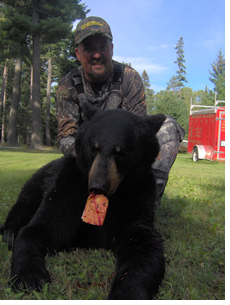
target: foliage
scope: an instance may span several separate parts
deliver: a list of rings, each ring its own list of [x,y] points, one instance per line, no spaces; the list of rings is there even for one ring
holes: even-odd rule
[[[85,17],[85,14],[89,12],[84,4],[80,4],[80,0],[66,0],[68,1],[56,0],[45,1],[37,0],[36,1],[28,0],[18,1],[5,0],[1,1],[3,17],[0,20],[0,36],[1,40],[0,53],[0,59],[3,60],[10,58],[14,59],[23,54],[23,69],[30,69],[32,57],[32,36],[39,34],[41,45],[41,57],[36,61],[41,68],[34,69],[35,73],[33,79],[34,96],[37,101],[32,98],[33,102],[40,104],[43,112],[39,113],[35,116],[35,111],[31,112],[30,108],[30,92],[22,90],[25,72],[23,71],[20,94],[26,97],[27,106],[21,96],[17,102],[19,104],[18,117],[17,137],[21,140],[21,144],[29,144],[29,140],[31,132],[31,121],[34,126],[39,126],[40,117],[44,115],[44,105],[46,101],[46,96],[45,92],[46,88],[47,75],[44,77],[47,68],[47,61],[51,56],[56,64],[53,69],[52,81],[57,81],[66,74],[68,70],[76,65],[76,59],[73,59],[74,49],[74,34],[72,31],[72,22],[76,20]],[[11,99],[13,85],[11,78],[8,78],[8,87],[11,87],[11,92],[7,94],[7,104],[5,114],[6,118],[10,112],[9,103]],[[36,2],[38,5],[39,22],[37,25],[32,23],[33,4]],[[5,127],[5,137],[10,126],[7,117]],[[55,121],[55,128],[50,127],[54,131],[51,138],[55,139],[57,126]],[[54,123],[54,111],[51,112],[51,122]],[[26,117],[26,120],[20,121],[21,116]],[[34,44],[34,48],[36,51],[40,48]],[[40,80],[39,71],[41,74],[41,84],[36,80]],[[26,109],[26,112],[23,116],[22,111]],[[27,83],[31,84],[30,77]],[[33,120],[30,119],[33,113]],[[24,109],[19,106],[24,105]],[[38,109],[38,106],[32,109]],[[52,141],[56,144],[56,140]]]
[[[178,81],[176,76],[174,74],[174,77],[173,75],[167,84],[166,90],[168,90],[172,89],[174,93],[174,95],[177,91],[178,85]]]
[[[209,90],[207,91],[199,90],[193,93],[195,93],[195,100],[194,104],[196,103],[198,104],[212,106],[214,105],[215,97],[215,95],[213,91]]]
[[[184,54],[184,44],[183,37],[181,37],[178,42],[175,48],[177,51],[176,50],[177,56],[177,60],[173,62],[176,63],[178,67],[178,70],[176,71],[176,75],[173,76],[167,84],[168,85],[166,89],[168,90],[172,89],[174,93],[175,94],[178,90],[179,92],[179,96],[181,100],[181,88],[184,87],[184,82],[187,82],[187,80],[185,76],[186,72],[186,68],[184,64],[185,63]]]
[[[61,79],[65,75],[73,68],[79,65],[75,55],[75,34],[72,30],[72,21],[77,18],[83,18],[88,12],[86,5],[79,0],[52,0],[46,1],[38,0],[40,4],[40,22],[39,26],[35,28],[32,23],[32,0],[3,0],[0,4],[0,37],[1,41],[0,48],[0,86],[2,83],[2,76],[6,57],[8,61],[8,73],[6,99],[5,120],[5,136],[4,140],[6,140],[9,123],[10,104],[12,99],[14,70],[15,60],[19,54],[23,54],[22,74],[17,121],[17,137],[21,145],[30,145],[31,123],[31,108],[30,104],[31,86],[32,37],[33,33],[39,32],[41,39],[40,71],[41,79],[40,88],[41,96],[40,100],[41,104],[42,128],[42,142],[45,143],[45,131],[47,76],[48,59],[52,58],[51,116],[51,133],[52,145],[57,145],[57,121],[55,117],[56,107],[55,99],[57,84]],[[151,84],[146,70],[143,71],[142,78],[145,88],[147,111],[148,114],[153,114],[161,111],[178,119],[183,128],[187,131],[188,127],[188,120],[191,98],[194,104],[213,105],[215,100],[213,91],[209,89],[194,91],[190,88],[184,86],[186,71],[184,56],[184,43],[182,36],[175,47],[177,58],[176,63],[178,68],[175,75],[168,81],[166,90],[172,92],[168,94],[162,91],[157,94],[151,88]],[[225,60],[221,49],[216,60],[211,66],[210,79],[215,84],[214,89],[218,92],[217,99],[225,99]],[[2,105],[0,100],[0,129],[2,120]],[[178,101],[179,97],[181,103],[179,108]],[[131,67],[131,62],[127,64]],[[166,101],[169,103],[167,108]]]
[[[181,100],[177,97],[179,96],[174,95],[172,91],[164,91],[162,90],[155,95],[155,107],[154,112],[157,113],[161,113],[166,114],[172,117],[184,128],[186,135],[188,134],[188,128],[189,110],[185,103],[180,101]]]
[[[145,90],[145,96],[147,109],[147,113],[150,114],[153,112],[154,106],[154,95],[155,93],[153,89],[151,89],[151,85],[150,82],[149,77],[146,71],[144,70],[141,76],[142,78],[143,83]]]
[[[168,183],[160,205],[157,209],[156,222],[156,228],[162,234],[165,241],[166,273],[158,295],[154,298],[158,300],[225,300],[225,294],[225,183],[224,179],[225,171],[224,163],[205,161],[193,162],[191,156],[186,154],[179,154],[171,170]],[[69,253],[63,252],[51,257],[46,257],[46,266],[51,275],[52,283],[45,285],[42,292],[18,291],[14,292],[7,284],[10,272],[10,261],[12,252],[7,250],[6,244],[1,242],[0,236],[0,300],[63,300],[94,299],[98,300],[105,299],[108,294],[115,272],[115,260],[111,251],[89,249],[89,250],[80,249],[74,250]],[[0,224],[2,224],[9,210],[15,202],[21,187],[38,168],[50,161],[61,156],[56,151],[50,152],[36,152],[30,153],[21,149],[17,151],[0,149],[0,202]]]
[[[225,101],[225,60],[224,55],[223,55],[221,50],[220,50],[216,60],[211,64],[212,70],[211,72],[209,69],[210,78],[209,76],[210,81],[214,84],[214,91],[218,92],[217,93],[217,99]]]
[[[19,136],[19,143],[24,144],[28,143],[29,141],[28,137],[29,139],[31,120],[31,114],[30,99],[30,95],[31,87],[30,89],[31,68],[27,66],[27,65],[23,63],[23,67],[22,72],[23,72],[22,77],[23,80],[21,84],[21,92],[19,100],[18,114],[17,123],[17,132]]]
[[[3,0],[3,11],[4,19],[0,20],[0,34],[2,43],[0,51],[5,51],[5,56],[15,57],[19,50],[22,55],[24,55],[24,60],[29,54],[28,50],[31,48],[32,35],[38,32],[41,37],[43,46],[47,44],[49,45],[60,42],[71,34],[72,27],[72,21],[83,18],[88,11],[84,5],[79,3],[79,0],[67,0],[63,2],[62,0],[55,0],[45,1],[37,0],[39,7],[39,27],[32,24],[32,16],[33,0],[27,0],[19,1]]]
[[[178,69],[176,73],[176,75],[178,83],[178,87],[180,88],[184,86],[183,82],[187,82],[185,75],[186,73],[186,68],[184,64],[185,63],[184,54],[184,44],[183,37],[181,37],[178,42],[175,48],[177,51],[177,60],[173,62],[176,63],[178,65]]]
[[[14,2],[14,6],[5,6],[3,9],[4,19],[0,21],[0,29],[1,45],[0,50],[2,59],[7,58],[15,58],[20,55],[23,56],[23,60],[27,62],[31,60],[30,51],[30,35],[32,35],[33,26],[32,25],[32,21],[28,18],[26,14],[28,9],[23,5],[17,5]]]

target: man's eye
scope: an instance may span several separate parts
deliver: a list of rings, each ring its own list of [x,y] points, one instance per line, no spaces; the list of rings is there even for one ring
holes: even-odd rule
[[[86,52],[91,52],[92,51],[92,47],[85,47],[84,50]]]
[[[109,46],[107,44],[103,44],[102,46],[101,44],[101,49],[103,49],[103,50],[107,48]]]

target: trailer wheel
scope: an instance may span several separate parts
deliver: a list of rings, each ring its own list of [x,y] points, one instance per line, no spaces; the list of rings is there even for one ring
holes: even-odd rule
[[[192,157],[193,161],[196,162],[199,160],[198,157],[198,151],[197,147],[195,147],[193,148]]]

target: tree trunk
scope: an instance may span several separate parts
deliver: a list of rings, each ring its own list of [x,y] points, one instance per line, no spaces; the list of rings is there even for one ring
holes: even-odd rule
[[[22,58],[18,57],[16,60],[14,78],[13,91],[11,104],[9,120],[8,134],[7,139],[7,145],[12,146],[18,145],[17,141],[16,128],[17,121],[18,109],[20,93],[21,76],[22,68]]]
[[[4,76],[5,70],[5,65],[4,67],[2,79],[2,83],[0,95],[0,123],[1,121],[2,110],[3,100],[3,95],[5,84]]]
[[[26,141],[26,143],[29,147],[31,143],[32,127],[32,114],[31,116],[31,120],[28,127]],[[33,80],[33,66],[31,66],[31,72],[30,87],[30,105],[31,115],[32,113],[32,96]]]
[[[4,67],[3,77],[2,86],[1,96],[2,106],[2,116],[1,133],[1,143],[4,144],[4,138],[5,120],[5,110],[6,96],[7,80],[8,72],[7,61],[9,60],[6,60],[6,63]]]
[[[35,28],[35,32],[33,35],[33,57],[32,61],[33,65],[33,77],[32,100],[32,132],[30,148],[33,149],[37,149],[42,150],[43,148],[41,138],[41,114],[40,91],[40,36],[38,32],[36,32],[38,24],[39,24],[39,0],[33,0],[33,24]]]
[[[48,72],[47,87],[47,91],[46,108],[46,146],[51,146],[51,142],[50,127],[50,101],[51,83],[51,75],[52,71],[51,60],[51,56],[48,61]]]
[[[179,98],[181,101],[181,87],[179,87]]]

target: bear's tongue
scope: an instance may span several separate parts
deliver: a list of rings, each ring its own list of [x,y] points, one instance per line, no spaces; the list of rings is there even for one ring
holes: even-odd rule
[[[89,196],[86,202],[85,208],[82,215],[81,219],[85,222],[92,225],[103,226],[104,220],[107,212],[108,206],[108,202],[109,202],[107,197],[101,194],[99,194],[92,192]]]

